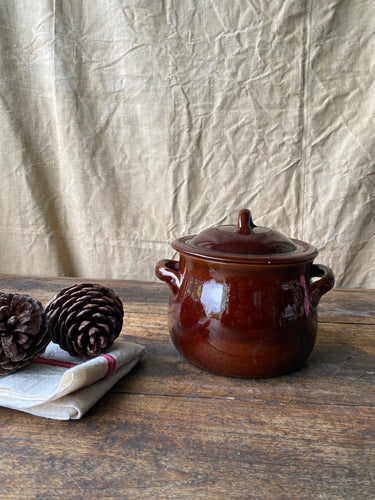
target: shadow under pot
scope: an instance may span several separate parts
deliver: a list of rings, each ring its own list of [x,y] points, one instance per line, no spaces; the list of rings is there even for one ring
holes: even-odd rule
[[[330,268],[313,262],[318,253],[317,249],[308,243],[286,237],[280,233],[254,224],[249,210],[244,209],[239,212],[237,225],[227,225],[212,227],[197,235],[183,237],[173,242],[172,247],[181,254],[179,261],[164,259],[156,264],[156,276],[168,284],[171,291],[168,316],[170,335],[177,350],[191,363],[203,369],[223,375],[242,377],[268,377],[280,375],[298,369],[305,362],[312,350],[316,340],[318,321],[317,307],[321,297],[334,286],[334,275]]]

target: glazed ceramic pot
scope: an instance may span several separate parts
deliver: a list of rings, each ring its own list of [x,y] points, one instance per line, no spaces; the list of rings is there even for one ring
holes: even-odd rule
[[[173,242],[172,246],[180,255],[179,261],[165,259],[158,262],[156,269],[157,277],[168,284],[171,292],[168,315],[170,335],[177,350],[191,363],[203,369],[224,375],[243,377],[267,377],[280,375],[297,369],[305,362],[312,350],[316,339],[318,322],[317,308],[320,298],[334,286],[334,276],[330,268],[313,262],[318,253],[317,249],[308,243],[287,237],[278,232],[254,224],[249,210],[244,209],[239,212],[238,224],[210,228],[197,235],[183,237]]]

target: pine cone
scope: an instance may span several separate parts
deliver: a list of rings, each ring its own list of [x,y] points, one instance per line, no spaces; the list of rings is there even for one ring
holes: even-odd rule
[[[58,344],[71,355],[86,358],[96,357],[110,347],[121,332],[123,321],[123,306],[121,301],[114,291],[106,287],[96,284],[78,284],[61,290],[45,307],[53,341]]]
[[[7,294],[0,292],[0,375],[6,375],[30,363],[40,355],[44,351],[51,339],[48,327],[46,315],[40,302],[26,295],[12,294]]]

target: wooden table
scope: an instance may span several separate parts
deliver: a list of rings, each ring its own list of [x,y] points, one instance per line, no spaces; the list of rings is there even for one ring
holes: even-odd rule
[[[167,306],[169,291],[165,284],[121,281],[99,281],[115,289],[124,302],[125,318],[122,336],[147,346],[147,356],[79,421],[54,421],[0,407],[0,498],[5,499],[68,499],[83,498],[106,499],[308,499],[375,499],[374,470],[374,383],[375,291],[335,289],[322,298],[319,308],[320,320],[317,344],[306,366],[298,372],[274,379],[252,380],[223,377],[199,370],[182,359],[171,343],[167,330]],[[40,300],[44,305],[59,289],[83,279],[43,279],[2,276],[0,290],[10,292],[22,292]]]

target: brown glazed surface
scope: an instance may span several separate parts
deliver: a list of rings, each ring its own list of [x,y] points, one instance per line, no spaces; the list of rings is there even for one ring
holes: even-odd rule
[[[333,286],[333,277],[326,267],[309,264],[283,267],[234,265],[211,263],[194,258],[181,256],[180,263],[165,260],[157,273],[163,280],[163,268],[174,271],[179,278],[181,286],[172,289],[169,305],[169,328],[172,340],[178,351],[189,361],[199,367],[219,374],[243,377],[267,377],[279,375],[299,368],[312,351],[317,333],[317,305],[321,295]],[[316,275],[324,272],[326,277],[312,284],[311,273]]]
[[[171,338],[178,351],[191,363],[203,369],[224,375],[243,377],[268,377],[280,375],[297,369],[305,362],[312,350],[316,340],[318,319],[317,308],[321,296],[332,288],[334,283],[333,273],[328,267],[311,263],[317,254],[316,249],[307,243],[291,240],[297,251],[268,255],[252,255],[230,254],[226,245],[224,253],[205,246],[200,257],[198,245],[191,245],[186,236],[173,243],[173,247],[180,252],[180,261],[162,260],[156,265],[156,276],[168,284],[171,290],[168,321]],[[264,241],[263,229],[256,235],[249,211],[242,210],[240,214],[237,233],[249,227],[247,234],[256,238],[257,249],[260,237]],[[222,226],[221,233],[215,235],[217,241],[228,229]],[[199,242],[205,239],[194,238]],[[239,241],[236,234],[235,244]],[[229,227],[232,232],[236,227]]]

